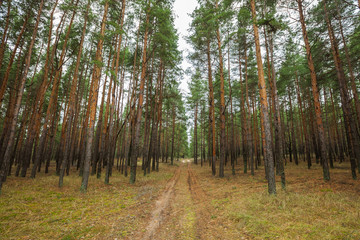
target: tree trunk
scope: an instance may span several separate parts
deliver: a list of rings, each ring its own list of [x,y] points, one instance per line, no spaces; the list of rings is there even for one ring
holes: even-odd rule
[[[83,174],[81,186],[80,190],[83,192],[86,192],[88,184],[88,180],[90,173],[90,166],[92,155],[92,149],[94,129],[95,122],[97,101],[99,88],[99,84],[101,73],[101,66],[95,62],[92,78],[91,90],[90,95],[88,102],[89,108],[89,120],[86,131],[86,146],[84,163],[83,168]],[[98,62],[102,62],[102,55],[103,41],[105,31],[107,15],[108,11],[109,3],[107,0],[104,7],[104,12],[102,21],[101,25],[100,36],[100,40],[98,41],[96,54],[95,59]]]
[[[288,90],[288,94],[290,109],[290,123],[291,141],[290,143],[292,147],[292,153],[291,153],[294,157],[295,164],[298,165],[297,145],[296,142],[295,134],[294,123],[293,111],[291,95],[289,88]]]
[[[330,38],[332,53],[334,60],[336,72],[340,90],[340,95],[342,104],[342,108],[344,117],[346,131],[346,135],[348,144],[350,159],[352,175],[353,179],[356,179],[356,164],[358,164],[358,169],[360,173],[360,149],[359,142],[356,135],[356,125],[353,116],[351,105],[351,101],[348,94],[348,90],[346,78],[340,57],[338,45],[331,24],[330,20],[328,16],[326,5],[326,1],[324,0],[323,2],[329,37]]]
[[[11,6],[11,0],[8,0],[8,7],[6,19],[5,26],[3,31],[3,35],[1,40],[0,51],[0,69],[1,69],[3,62],[4,55],[7,42],[8,35],[7,34],[8,29],[10,20]],[[0,108],[1,106],[1,100],[2,98],[0,94],[0,96]],[[27,16],[26,19],[24,22],[24,24],[26,24]],[[1,8],[1,3],[0,6]],[[1,2],[2,4],[2,1]]]
[[[218,49],[219,57],[219,61],[220,83],[220,155],[219,172],[219,176],[220,178],[224,177],[224,165],[226,150],[226,145],[225,124],[225,97],[224,82],[223,63],[223,59],[221,41],[220,30],[218,26],[216,30]],[[218,11],[218,0],[216,0],[215,6]]]
[[[245,100],[245,96],[244,92],[245,88],[242,78],[242,71],[240,53],[240,47],[239,50],[239,66],[240,80],[240,84],[241,104],[241,118],[242,128],[241,126],[242,146],[243,157],[244,167],[244,173],[246,173],[247,166],[247,162],[248,154],[247,156],[248,151],[247,142],[248,144],[247,137],[247,121],[246,117]],[[245,47],[245,52],[246,52],[246,48]],[[246,53],[245,54],[245,59],[246,57]]]
[[[320,102],[319,97],[319,91],[318,91],[316,75],[312,57],[310,45],[307,34],[304,15],[303,16],[302,0],[297,0],[299,9],[300,20],[302,28],[303,36],[305,44],[307,56],[309,70],[310,70],[313,98],[315,110],[317,130],[318,130],[318,136],[320,141],[319,146],[320,144],[320,156],[322,160],[323,166],[323,176],[326,181],[330,180],[330,175],[328,163],[326,146],[324,132],[322,117]]]
[[[27,22],[28,20],[28,16],[26,16],[26,17],[20,32],[18,36],[13,50],[10,57],[6,71],[4,77],[3,77],[1,86],[0,91],[0,107],[1,107],[8,81],[12,65],[15,58],[16,53],[17,49],[18,48],[24,32],[26,29]],[[2,59],[0,59],[0,65],[2,65]]]
[[[140,80],[140,85],[138,99],[138,105],[136,115],[134,130],[135,130],[134,134],[133,143],[131,154],[131,161],[130,180],[130,184],[134,184],[136,180],[137,159],[140,147],[139,141],[140,135],[141,118],[142,114],[144,89],[146,77],[147,61],[147,55],[148,31],[149,17],[150,11],[150,7],[149,5],[146,11],[146,26],[144,38],[143,54],[141,79]]]
[[[230,55],[230,49],[228,49],[228,75],[229,93],[230,111],[231,130],[230,145],[231,167],[232,165],[232,174],[235,175],[235,142],[234,137],[235,139],[234,119],[233,109],[232,92],[231,80],[231,76]]]
[[[175,104],[173,104],[172,111],[172,138],[171,155],[171,165],[173,165],[174,155],[174,149],[175,133],[175,123],[176,115]],[[194,150],[196,153],[197,155],[197,150]],[[194,147],[195,149],[195,146]],[[197,149],[197,146],[196,147]],[[196,163],[197,165],[197,162]]]
[[[211,127],[211,149],[212,173],[215,177],[216,171],[216,136],[215,121],[214,94],[214,90],[212,78],[211,60],[210,51],[210,40],[207,40],[207,53],[208,73],[209,93],[209,120]]]
[[[360,124],[360,104],[359,100],[358,91],[355,80],[352,63],[351,64],[350,56],[345,37],[343,31],[342,21],[342,17],[339,11],[338,5],[336,0],[336,6],[338,14],[338,19],[340,30],[341,35],[346,58],[349,72],[350,76],[351,84],[351,88],[353,93],[355,106],[356,113],[357,119],[358,124]],[[359,169],[359,174],[360,172],[360,167]]]
[[[198,102],[195,103],[194,116],[194,163],[196,164],[198,163],[197,158],[198,154],[197,137],[197,123],[198,119],[197,121],[198,109]]]
[[[25,66],[21,79],[15,106],[14,111],[14,115],[11,121],[10,130],[10,134],[9,138],[8,145],[5,152],[4,157],[0,171],[0,192],[1,194],[2,185],[6,180],[9,169],[11,155],[13,151],[13,147],[15,138],[15,133],[17,120],[21,104],[22,97],[24,90],[28,72],[30,67],[31,56],[33,48],[36,38],[42,10],[44,4],[44,0],[41,0],[39,8],[37,15],[35,26],[33,32],[26,59]]]
[[[64,151],[64,157],[62,160],[59,179],[59,187],[62,187],[65,168],[67,167],[69,161],[71,144],[71,135],[72,125],[71,124],[73,119],[75,108],[75,98],[77,83],[78,76],[79,72],[79,68],[81,59],[82,51],[86,29],[88,13],[90,6],[90,1],[88,1],[87,9],[85,15],[84,25],[82,30],[82,34],[80,42],[79,51],[77,56],[77,60],[74,75],[72,80],[71,87],[69,95],[69,105],[67,111],[68,112],[64,115],[68,117],[63,121],[66,122],[67,127],[66,131]]]
[[[301,97],[299,85],[297,71],[296,73],[296,87],[297,95],[299,106],[300,111],[302,120],[303,131],[305,140],[305,152],[307,163],[308,169],[310,169],[312,164],[311,162],[310,149],[310,142],[307,127],[305,113],[304,115],[303,108],[302,99]]]
[[[256,17],[255,0],[251,0],[251,5],[252,17],[254,22],[253,26],[254,30],[254,34],[256,50],[257,65],[258,67],[259,89],[260,95],[261,111],[263,115],[264,128],[265,132],[265,141],[264,152],[266,156],[267,167],[268,175],[268,192],[271,194],[276,194],[276,187],[275,180],[274,167],[273,156],[271,152],[272,144],[270,124],[270,121],[268,113],[268,105],[266,89],[264,74],[261,56],[260,44],[259,37],[258,28],[256,24]]]

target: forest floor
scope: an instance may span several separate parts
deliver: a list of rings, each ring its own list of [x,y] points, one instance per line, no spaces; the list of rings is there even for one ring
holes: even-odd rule
[[[75,171],[65,178],[62,190],[57,187],[58,177],[52,172],[47,175],[40,173],[36,179],[9,177],[3,188],[0,198],[0,239],[149,239],[331,239],[360,239],[360,187],[359,180],[351,180],[349,163],[335,164],[335,168],[331,170],[331,181],[323,182],[321,167],[315,164],[310,171],[302,161],[298,167],[291,163],[286,166],[287,188],[282,191],[279,177],[277,177],[277,196],[267,195],[267,183],[264,177],[264,170],[261,165],[254,176],[242,173],[242,165],[237,167],[235,176],[231,175],[230,165],[226,167],[225,177],[220,179],[211,175],[211,169],[207,166],[194,165],[191,160],[186,159],[177,162],[174,166],[167,164],[160,164],[160,172],[154,172],[146,176],[138,168],[137,182],[133,185],[128,184],[128,179],[115,170],[108,185],[104,184],[103,178],[90,177],[88,192],[82,195],[79,190],[81,179]]]

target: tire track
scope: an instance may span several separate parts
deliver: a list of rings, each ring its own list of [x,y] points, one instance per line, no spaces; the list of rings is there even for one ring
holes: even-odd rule
[[[188,178],[187,180],[190,193],[194,203],[196,206],[196,226],[197,238],[200,239],[208,239],[207,232],[208,234],[209,224],[210,219],[211,221],[211,217],[210,213],[211,211],[209,206],[208,197],[199,184],[196,176],[191,168],[190,162],[187,168]]]
[[[153,239],[153,238],[155,234],[166,217],[170,215],[168,212],[170,207],[171,200],[172,198],[173,200],[175,187],[179,179],[181,172],[181,168],[178,168],[175,173],[173,177],[167,184],[165,189],[162,194],[156,202],[154,211],[151,213],[151,217],[148,225],[144,234],[140,239]]]

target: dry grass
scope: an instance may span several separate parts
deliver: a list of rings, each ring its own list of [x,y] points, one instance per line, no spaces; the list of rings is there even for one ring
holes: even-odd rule
[[[114,171],[109,185],[104,184],[104,178],[98,179],[94,176],[89,179],[89,188],[86,194],[80,193],[81,178],[74,172],[64,179],[64,186],[61,190],[57,186],[59,178],[52,173],[47,175],[39,174],[36,179],[9,177],[3,188],[0,198],[0,239],[89,239],[130,238],[137,229],[143,225],[151,209],[151,204],[165,185],[166,181],[172,177],[175,168],[165,164],[160,164],[161,172],[153,173],[144,177],[140,168],[138,169],[137,184],[130,185],[127,178]]]
[[[322,168],[316,165],[310,170],[306,169],[305,163],[300,163],[299,167],[289,163],[286,168],[287,186],[286,191],[281,190],[280,178],[277,176],[277,196],[269,196],[267,192],[267,183],[264,177],[264,171],[262,167],[252,176],[242,173],[242,169],[237,169],[237,175],[232,177],[230,169],[226,169],[226,175],[224,179],[215,178],[210,176],[210,169],[197,169],[203,188],[207,190],[213,206],[212,212],[221,222],[228,221],[228,227],[241,232],[248,238],[253,239],[360,239],[360,187],[359,180],[351,180],[350,167],[347,163],[340,165],[335,163],[335,168],[331,170],[331,181],[325,183],[322,179]]]
[[[232,177],[230,166],[226,167],[225,178],[212,177],[209,166],[202,167],[191,165],[198,183],[204,192],[204,205],[210,214],[207,220],[212,225],[207,230],[209,236],[239,236],[244,239],[360,239],[360,187],[359,180],[352,180],[348,162],[341,165],[335,163],[335,169],[331,169],[331,181],[323,182],[321,166],[315,165],[310,171],[302,161],[299,166],[288,164],[286,168],[287,190],[281,190],[280,180],[277,176],[277,196],[268,196],[267,191],[267,183],[264,177],[264,170],[261,166],[254,176],[242,173],[241,167],[236,168],[236,175]],[[155,201],[165,186],[167,181],[172,177],[177,166],[161,164],[161,171],[144,177],[139,169],[138,180],[135,185],[128,184],[128,179],[115,171],[109,185],[104,184],[103,178],[99,180],[94,177],[90,179],[88,193],[82,195],[79,190],[81,179],[74,171],[66,178],[62,189],[57,188],[58,178],[52,173],[46,176],[42,173],[35,179],[10,177],[4,186],[0,201],[0,239],[134,239],[135,234],[145,229]],[[171,219],[162,226],[177,239],[195,239],[196,208],[189,195],[184,174],[176,190],[178,197],[172,206]]]

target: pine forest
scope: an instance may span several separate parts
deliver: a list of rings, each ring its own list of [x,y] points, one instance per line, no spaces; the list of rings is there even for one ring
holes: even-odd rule
[[[360,0],[67,0],[0,0],[0,239],[292,239],[360,239]]]

